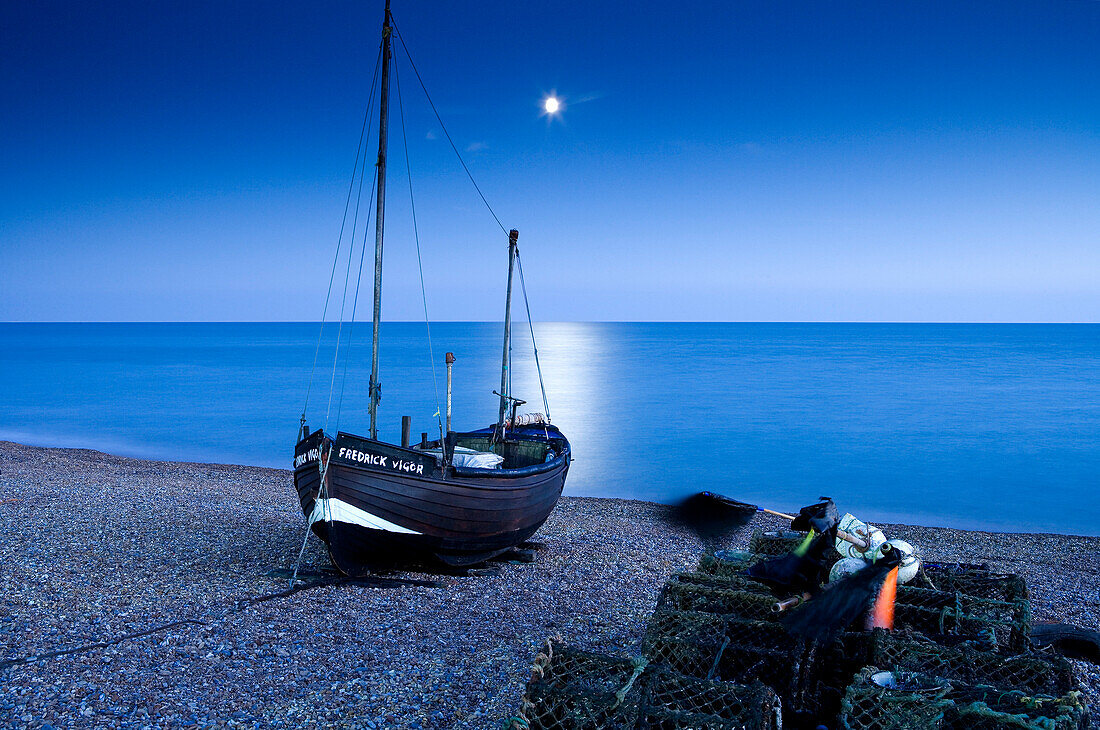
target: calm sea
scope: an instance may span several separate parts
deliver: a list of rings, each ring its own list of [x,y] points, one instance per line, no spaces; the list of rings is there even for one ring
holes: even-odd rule
[[[705,488],[784,511],[832,495],[840,507],[866,519],[988,529],[1100,535],[1100,325],[545,323],[535,325],[551,414],[573,443],[575,458],[566,493],[670,501]],[[38,445],[84,447],[139,457],[288,467],[313,363],[319,327],[300,323],[227,324],[0,324],[0,438]],[[496,419],[502,325],[494,323],[442,323],[432,326],[436,386],[423,324],[387,323],[382,330],[380,435],[398,441],[401,415],[412,415],[414,436],[438,433],[434,413],[444,401],[444,352],[454,351],[454,424],[457,430],[485,426]],[[366,433],[370,325],[356,325],[349,349],[347,327],[334,377],[335,326],[327,326],[307,410],[309,425]],[[519,337],[514,347],[513,393],[530,401],[524,410],[543,411],[529,341]]]

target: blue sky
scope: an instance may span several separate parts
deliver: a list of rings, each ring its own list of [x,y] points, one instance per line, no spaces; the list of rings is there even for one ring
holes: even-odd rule
[[[452,3],[394,1],[395,19],[454,139],[504,224],[519,228],[534,317],[546,320],[1098,321],[1100,295],[1100,2],[704,2]],[[382,3],[3,3],[0,15],[0,320],[306,320],[319,318],[379,40]],[[506,244],[438,130],[403,56],[398,61],[432,319],[500,319]],[[392,123],[384,317],[417,320],[421,305],[397,115]],[[567,106],[558,121],[539,116],[539,101],[555,90]]]

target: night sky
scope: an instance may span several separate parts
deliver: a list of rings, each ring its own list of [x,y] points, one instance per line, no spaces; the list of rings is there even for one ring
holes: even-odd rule
[[[518,228],[534,318],[544,320],[1098,321],[1100,303],[1100,2],[631,2],[393,2],[394,18],[458,148],[505,226]],[[314,320],[320,317],[378,48],[383,3],[4,2],[0,10],[0,320]],[[396,55],[432,319],[499,320],[506,269],[506,239],[466,179],[400,50]],[[392,320],[422,317],[395,84],[392,110],[384,317]],[[540,101],[555,91],[565,104],[558,119],[540,115]],[[369,318],[369,294],[361,301],[360,318]]]

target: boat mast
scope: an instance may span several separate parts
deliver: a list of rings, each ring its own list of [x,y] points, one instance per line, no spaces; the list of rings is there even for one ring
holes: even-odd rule
[[[506,308],[504,326],[504,340],[503,347],[499,413],[498,422],[503,437],[505,418],[509,402],[511,400],[509,387],[510,339],[511,303],[514,264],[517,251],[518,230],[512,229],[509,233],[509,256],[506,300]]]
[[[377,439],[377,410],[381,395],[381,387],[378,377],[379,369],[378,362],[381,302],[384,222],[389,89],[389,65],[391,54],[391,23],[390,0],[386,0],[384,21],[381,78],[379,144],[377,162],[377,191],[373,326],[372,347],[372,362],[369,386],[370,402],[369,409],[370,439]]]

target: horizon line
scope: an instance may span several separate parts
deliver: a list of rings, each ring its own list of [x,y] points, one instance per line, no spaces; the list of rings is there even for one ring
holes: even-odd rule
[[[805,325],[814,324],[925,325],[1100,325],[1100,320],[1011,321],[1007,320],[823,320],[533,320],[537,324],[780,324]],[[339,320],[92,320],[0,320],[0,325],[101,324],[334,324],[340,324]],[[429,320],[429,324],[503,324],[503,320],[441,320]],[[424,324],[424,319],[390,319],[382,322],[397,324]],[[355,320],[358,325],[370,324],[369,320]]]

